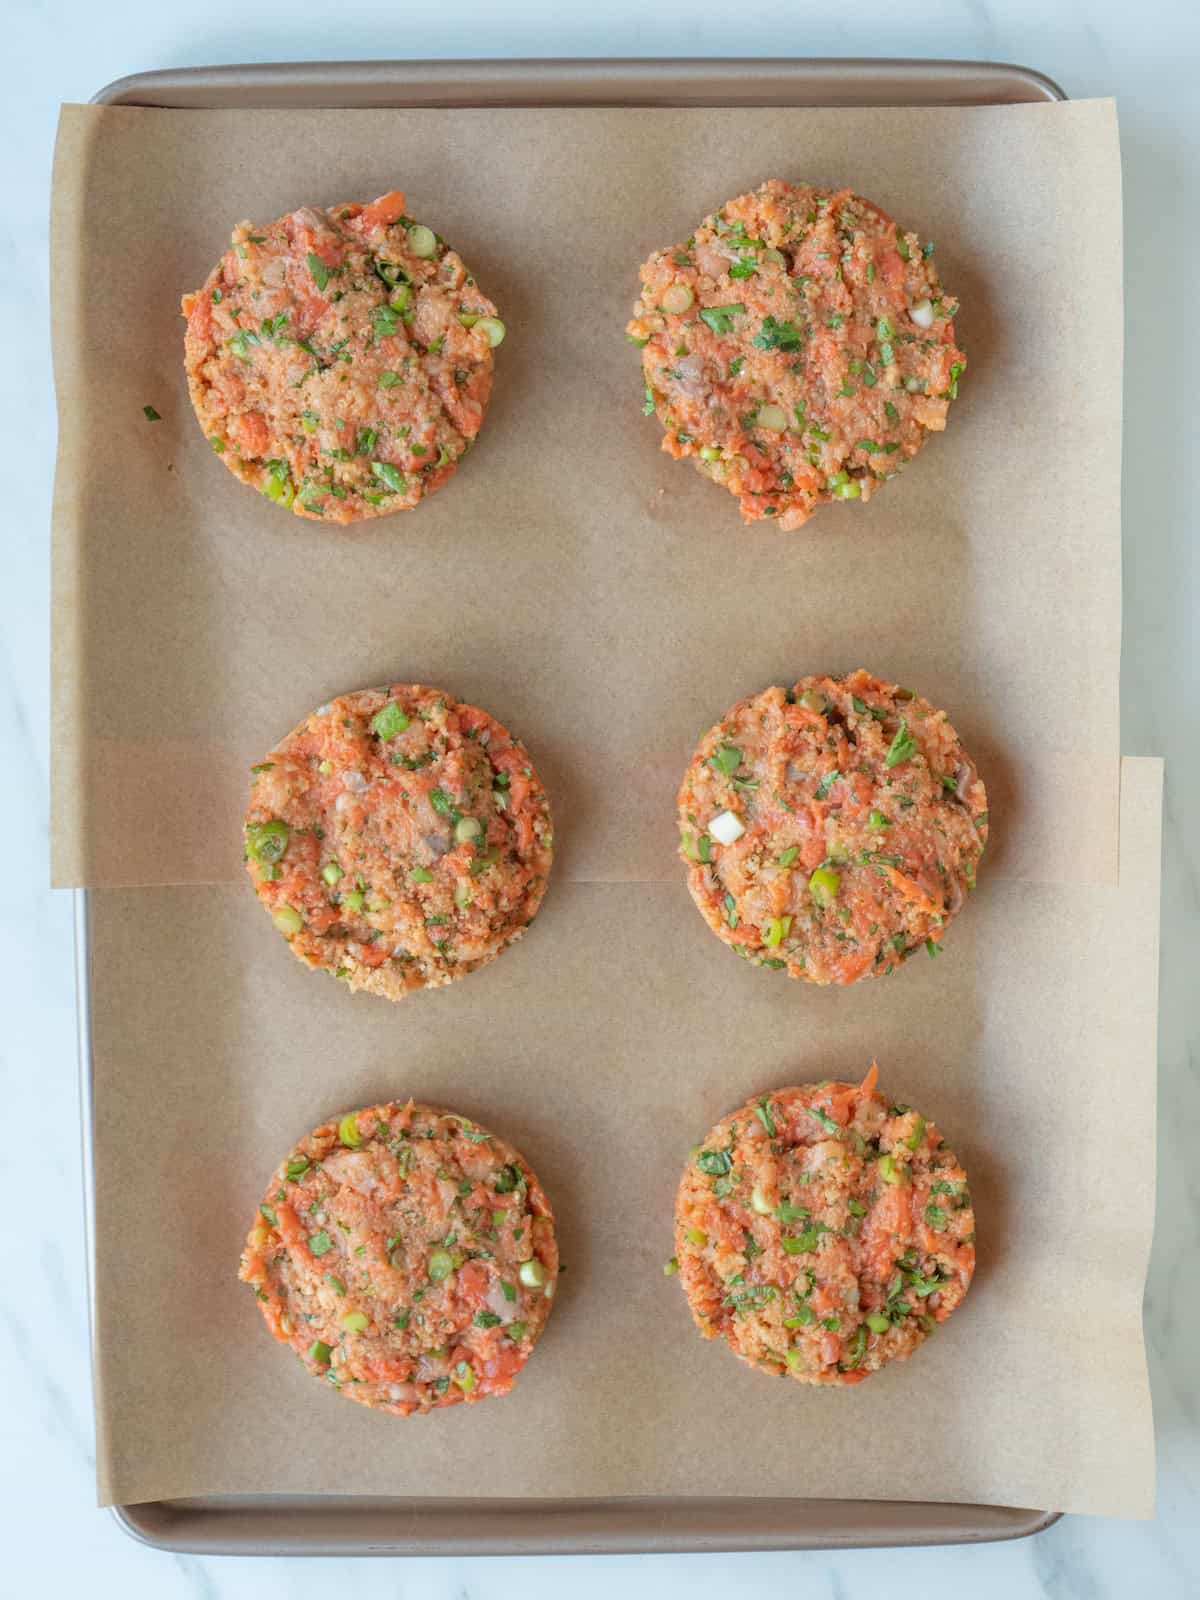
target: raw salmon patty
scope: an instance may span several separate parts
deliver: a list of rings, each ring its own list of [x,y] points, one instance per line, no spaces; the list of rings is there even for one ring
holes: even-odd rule
[[[955,301],[942,290],[932,258],[933,245],[900,228],[879,207],[847,190],[829,190],[771,180],[706,218],[685,243],[656,251],[641,268],[642,291],[627,333],[642,348],[646,413],[656,412],[664,428],[663,450],[689,460],[737,497],[745,521],[769,518],[785,531],[800,527],[822,501],[866,500],[918,452],[930,432],[942,431],[967,359],[954,340]]]
[[[859,670],[845,678],[807,676],[788,689],[773,687],[739,702],[704,736],[685,774],[678,796],[681,853],[692,897],[715,933],[750,962],[821,984],[845,984],[887,972],[924,945],[931,956],[974,884],[988,829],[986,788],[944,713],[911,692]]]
[[[411,508],[446,482],[480,430],[492,386],[493,352],[505,328],[462,260],[433,230],[405,215],[403,194],[396,190],[365,206],[303,207],[268,225],[238,224],[231,245],[199,291],[183,296],[186,371],[194,409],[214,450],[233,473],[298,515],[342,524]]]
[[[377,1105],[318,1126],[283,1159],[270,1181],[243,1253],[239,1277],[254,1286],[262,1315],[275,1338],[290,1345],[307,1367],[354,1401],[402,1415],[508,1392],[543,1330],[552,1306],[559,1262],[551,1207],[535,1175],[513,1147],[463,1117],[410,1102]]]
[[[350,986],[398,999],[417,988],[445,985],[488,962],[521,936],[541,903],[553,857],[549,804],[523,745],[488,714],[422,685],[395,685],[343,695],[311,715],[254,768],[251,800],[245,823],[245,862],[257,894],[301,961],[333,972]]]
[[[814,1384],[856,1384],[891,1360],[905,1359],[959,1306],[970,1284],[975,1265],[974,1217],[965,1173],[932,1122],[907,1105],[890,1103],[878,1090],[874,1065],[861,1086],[835,1082],[786,1088],[756,1097],[717,1124],[688,1160],[676,1197],[675,1261],[696,1324],[707,1339],[722,1335],[740,1359],[765,1371]]]

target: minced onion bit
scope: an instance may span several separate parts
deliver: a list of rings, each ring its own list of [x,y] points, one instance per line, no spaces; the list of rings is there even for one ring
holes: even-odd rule
[[[919,327],[926,329],[931,327],[935,319],[932,304],[927,298],[912,306],[910,312],[911,320]]]
[[[745,831],[745,827],[740,818],[733,812],[726,810],[714,817],[708,827],[708,833],[722,845],[732,845]]]

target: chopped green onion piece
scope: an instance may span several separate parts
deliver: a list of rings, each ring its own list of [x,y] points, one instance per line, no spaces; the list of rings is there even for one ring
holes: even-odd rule
[[[663,1270],[664,1275],[669,1276],[676,1275],[679,1271],[679,1263],[677,1258],[673,1256],[668,1261],[664,1263]]]
[[[393,492],[402,493],[406,492],[406,482],[403,473],[392,463],[377,461],[371,461],[371,470],[374,476]]]
[[[690,309],[694,301],[694,295],[692,289],[684,283],[673,283],[664,291],[661,302],[661,309],[672,315],[681,315]]]
[[[715,335],[731,332],[733,316],[745,314],[746,306],[740,302],[726,305],[699,309],[699,316]]]
[[[316,1257],[320,1257],[329,1252],[333,1247],[333,1242],[327,1231],[322,1230],[309,1237],[308,1243],[311,1253]]]
[[[457,1363],[453,1379],[454,1383],[460,1387],[464,1392],[469,1392],[475,1388],[475,1377],[473,1369],[467,1361],[463,1360]]]
[[[769,919],[765,925],[762,933],[763,943],[770,948],[780,945],[784,937],[789,933],[792,919],[789,915],[781,918]]]
[[[473,841],[482,835],[482,824],[475,817],[463,816],[456,822],[454,830],[455,839],[460,843]]]
[[[345,1314],[341,1319],[341,1326],[349,1332],[358,1333],[364,1332],[368,1326],[368,1318],[366,1314],[360,1311],[355,1311]]]
[[[430,259],[435,255],[437,247],[437,237],[433,230],[422,224],[414,224],[408,228],[408,245],[412,253],[420,259]]]
[[[338,862],[331,860],[322,867],[322,877],[327,884],[333,885],[342,877],[343,871]]]
[[[438,1249],[431,1253],[428,1264],[428,1275],[430,1280],[434,1282],[440,1282],[447,1278],[453,1270],[453,1259],[448,1250]]]
[[[890,1185],[901,1185],[906,1181],[905,1168],[897,1166],[894,1156],[888,1152],[879,1157],[877,1165],[882,1181]]]
[[[791,1329],[798,1327],[811,1325],[815,1320],[815,1314],[811,1307],[801,1304],[793,1316],[784,1319],[784,1327]]]
[[[398,284],[394,289],[388,300],[389,309],[399,314],[407,310],[410,304],[412,292],[410,286],[406,284]]]
[[[729,1150],[712,1150],[706,1149],[698,1152],[695,1159],[695,1163],[698,1169],[710,1176],[722,1176],[729,1173],[732,1167],[732,1158]]]
[[[696,1228],[693,1228],[686,1231],[685,1236],[687,1242],[698,1248],[704,1248],[708,1242],[708,1236],[704,1231]]]
[[[327,269],[319,256],[312,252],[308,252],[306,258],[307,264],[311,275],[317,287],[318,291],[323,293],[327,286],[329,274]]]
[[[885,759],[885,766],[890,769],[909,760],[917,751],[916,742],[909,733],[906,719],[902,717],[898,728]]]
[[[920,1144],[926,1128],[926,1119],[918,1114],[913,1132],[905,1142],[910,1150],[916,1150]]]
[[[764,319],[760,332],[751,341],[756,348],[767,350],[795,351],[801,348],[804,336],[803,330],[793,322],[776,319],[769,314]]]
[[[423,867],[414,867],[410,874],[412,881],[420,883],[428,883],[434,881],[434,873]]]
[[[811,896],[821,905],[829,905],[836,897],[840,888],[840,873],[828,868],[818,868],[810,876],[808,885]]]
[[[840,1364],[844,1370],[857,1367],[861,1362],[866,1350],[867,1338],[867,1328],[861,1325],[855,1332],[848,1345],[846,1353]]]
[[[514,1321],[508,1325],[506,1331],[509,1338],[512,1342],[518,1342],[524,1338],[527,1330],[527,1323],[523,1321]]]
[[[842,470],[828,479],[828,487],[834,498],[849,499],[861,497],[861,488],[859,482],[850,476],[846,471]]]
[[[272,865],[279,861],[285,853],[290,837],[290,827],[281,819],[273,819],[265,823],[246,826],[246,852],[254,859],[265,865]]]
[[[493,1312],[486,1310],[480,1310],[475,1313],[473,1319],[474,1326],[484,1329],[499,1326],[502,1320],[500,1316]]]
[[[340,1119],[338,1132],[341,1143],[351,1148],[357,1148],[363,1141],[358,1125],[356,1112],[350,1112]]]
[[[851,1214],[857,1217],[861,1217],[866,1215],[867,1208],[857,1200],[851,1199],[848,1203],[848,1208]]]
[[[518,1275],[522,1284],[528,1287],[534,1288],[544,1286],[546,1279],[545,1270],[540,1261],[535,1258],[520,1263]]]
[[[410,717],[394,702],[390,701],[371,718],[370,726],[372,730],[381,740],[388,741],[407,729],[410,724]]]
[[[798,846],[791,846],[781,852],[778,858],[778,864],[782,867],[790,867],[795,861],[799,852]]]
[[[356,914],[363,911],[365,903],[365,894],[357,889],[342,895],[340,904]]]
[[[705,461],[715,461],[721,459],[721,452],[720,448],[712,446],[702,446],[699,452],[700,458]]]
[[[276,927],[286,936],[290,938],[300,931],[303,925],[303,919],[301,913],[289,905],[283,905],[274,911],[273,918]]]
[[[264,1202],[259,1207],[260,1213],[269,1224],[273,1227],[278,1227],[278,1217],[275,1211],[270,1205]]]
[[[325,1273],[325,1279],[340,1297],[344,1297],[346,1293],[346,1286],[342,1279],[332,1273]]]
[[[810,1253],[816,1249],[819,1236],[817,1230],[813,1228],[806,1228],[798,1236],[784,1237],[780,1240],[781,1246],[785,1253],[792,1254]]]
[[[150,421],[157,421],[161,420],[161,416],[152,405],[144,405],[142,409],[146,419]]]
[[[489,346],[493,348],[498,347],[503,341],[506,335],[506,327],[502,320],[492,317],[481,317],[474,326],[485,334]]]
[[[285,508],[289,508],[293,504],[295,496],[295,487],[287,478],[282,478],[273,473],[268,473],[261,490],[262,494]]]
[[[315,1340],[308,1350],[308,1359],[313,1362],[324,1365],[328,1365],[332,1354],[330,1346],[321,1340]]]
[[[882,813],[877,810],[870,810],[868,821],[868,831],[873,832],[878,832],[891,825],[889,821]]]
[[[881,1335],[887,1332],[891,1326],[890,1319],[881,1313],[870,1313],[866,1318],[866,1324],[871,1331]]]

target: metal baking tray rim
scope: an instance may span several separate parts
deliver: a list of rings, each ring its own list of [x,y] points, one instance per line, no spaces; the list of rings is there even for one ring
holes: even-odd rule
[[[728,103],[732,91],[738,105],[961,105],[1066,100],[1065,91],[1047,75],[1013,63],[857,57],[797,58],[672,58],[610,57],[582,59],[544,58],[262,63],[160,70],[126,76],[109,83],[92,97],[92,103],[184,109],[220,106],[292,107],[302,93],[309,108],[424,106],[467,107],[481,103],[510,106],[585,106],[589,105],[698,106]],[[806,74],[805,101],[794,98],[797,68]],[[844,87],[849,80],[856,87],[848,98]],[[898,93],[897,78],[910,80]]]
[[[390,1502],[355,1497],[231,1496],[144,1502],[110,1508],[119,1528],[146,1547],[178,1553],[284,1555],[478,1555],[715,1552],[997,1542],[1028,1537],[1054,1524],[1062,1513],[1021,1508],[890,1501],[711,1501],[660,1499],[476,1502],[472,1529],[451,1534],[421,1525],[441,1509],[466,1503],[437,1499]],[[795,103],[795,73],[803,69],[812,89],[804,104],[996,104],[1067,99],[1061,87],[1039,71],[1004,63],[860,58],[768,59],[557,59],[274,63],[163,70],[115,79],[91,97],[94,104],[187,109],[220,104],[292,105],[299,93],[309,107],[422,106],[510,105],[612,105],[615,79],[621,79],[620,103],[651,106],[742,104]],[[83,1186],[90,1343],[95,1346],[93,1082],[90,1013],[89,890],[73,890]],[[868,1531],[829,1524],[858,1507],[869,1507],[876,1525]],[[919,97],[892,93],[897,79],[921,75],[929,92]],[[963,95],[964,77],[992,85],[993,94]],[[852,77],[858,90],[849,102],[838,91]]]

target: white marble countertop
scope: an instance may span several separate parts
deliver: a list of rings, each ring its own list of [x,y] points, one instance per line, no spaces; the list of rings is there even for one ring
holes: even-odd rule
[[[1182,465],[1196,440],[1194,386],[1198,236],[1200,9],[1190,1],[932,0],[912,14],[875,0],[848,11],[781,0],[740,28],[738,11],[714,0],[667,6],[652,0],[608,0],[604,6],[464,0],[447,13],[384,0],[247,6],[239,0],[213,0],[192,12],[148,0],[115,0],[100,9],[77,0],[27,0],[5,12],[10,66],[1,108],[6,347],[14,359],[5,433],[15,449],[5,476],[5,536],[0,547],[0,731],[11,774],[0,794],[1,834],[10,840],[0,918],[4,1082],[9,1132],[4,1170],[11,1208],[0,1307],[4,1360],[0,1367],[0,1530],[4,1551],[0,1593],[229,1599],[297,1594],[301,1584],[352,1583],[355,1595],[486,1600],[519,1590],[533,1599],[658,1593],[667,1600],[726,1582],[816,1596],[921,1595],[933,1586],[977,1600],[1106,1600],[1140,1591],[1173,1598],[1193,1590],[1200,1513],[1200,1368],[1194,1356],[1200,1297],[1195,1136],[1200,1130],[1195,969],[1200,861],[1186,797],[1200,778],[1200,662],[1193,621],[1200,612],[1200,526]],[[1074,96],[1117,95],[1124,157],[1127,297],[1123,749],[1167,757],[1163,910],[1159,1219],[1145,1308],[1158,1433],[1159,1515],[1152,1525],[1067,1517],[1041,1537],[1013,1544],[928,1551],[709,1557],[646,1557],[344,1563],[173,1558],[135,1546],[94,1503],[93,1443],[78,1156],[71,896],[47,890],[48,533],[55,426],[48,342],[47,223],[51,154],[58,102],[86,99],[112,78],[143,69],[251,60],[629,55],[917,56],[1009,60],[1045,71]],[[1086,1343],[1089,1307],[1079,1306],[1079,1338]]]

